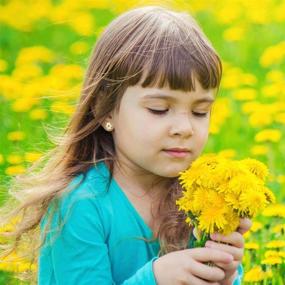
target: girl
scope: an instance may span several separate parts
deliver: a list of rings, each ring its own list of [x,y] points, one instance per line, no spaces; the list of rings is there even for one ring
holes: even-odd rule
[[[250,228],[250,220],[243,219],[237,231],[227,236],[212,236],[212,241],[207,243],[205,248],[190,249],[189,238],[193,231],[185,222],[185,215],[177,210],[175,202],[181,195],[181,189],[177,178],[179,173],[189,167],[202,151],[207,141],[211,109],[220,84],[222,69],[219,57],[195,21],[187,13],[175,12],[159,6],[147,6],[131,10],[119,16],[107,27],[95,47],[87,71],[80,101],[61,141],[51,153],[48,161],[43,170],[17,182],[26,185],[26,197],[14,215],[23,209],[22,219],[13,234],[17,239],[41,225],[38,265],[38,285],[61,284],[75,285],[80,284],[168,285],[189,284],[193,285],[220,284],[240,284],[242,274],[243,238],[242,234]],[[208,266],[210,261],[216,266]],[[32,231],[35,237],[38,231]]]

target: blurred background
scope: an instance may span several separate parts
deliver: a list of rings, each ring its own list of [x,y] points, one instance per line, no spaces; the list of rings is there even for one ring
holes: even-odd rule
[[[26,169],[44,153],[53,146],[49,137],[59,134],[69,120],[79,96],[84,74],[92,48],[103,29],[114,17],[131,8],[144,5],[161,5],[178,10],[187,11],[194,16],[222,58],[224,70],[221,87],[212,115],[209,140],[204,152],[217,152],[234,159],[254,158],[263,162],[268,166],[270,173],[267,186],[276,194],[277,203],[271,206],[255,219],[251,230],[246,236],[246,249],[243,263],[245,270],[244,284],[285,284],[285,133],[285,0],[219,0],[156,1],[100,0],[0,0],[0,187],[1,193],[8,193],[8,184],[15,175],[25,173]],[[31,267],[24,261],[12,262],[3,259],[0,263],[0,284],[23,284],[18,280],[13,278],[14,273],[31,269],[36,271],[36,263]],[[4,204],[5,194],[0,199],[0,205]]]

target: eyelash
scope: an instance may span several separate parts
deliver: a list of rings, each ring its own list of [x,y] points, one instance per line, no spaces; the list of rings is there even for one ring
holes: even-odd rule
[[[165,110],[155,110],[148,108],[148,110],[152,113],[156,115],[164,115],[168,110],[169,109]],[[201,113],[193,112],[194,115],[198,117],[207,117],[205,116],[209,113]]]

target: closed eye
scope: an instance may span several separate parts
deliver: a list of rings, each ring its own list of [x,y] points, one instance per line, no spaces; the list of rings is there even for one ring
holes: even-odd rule
[[[156,110],[148,108],[147,108],[150,112],[157,115],[161,115],[165,114],[168,110],[169,109],[163,110]]]
[[[203,117],[207,116],[208,112],[207,113],[203,113],[193,112],[194,115],[198,117]]]

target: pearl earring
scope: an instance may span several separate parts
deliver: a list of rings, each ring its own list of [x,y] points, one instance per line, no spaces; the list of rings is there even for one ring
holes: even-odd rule
[[[108,131],[112,131],[113,129],[113,127],[111,123],[109,122],[108,121],[105,125],[106,130]]]

